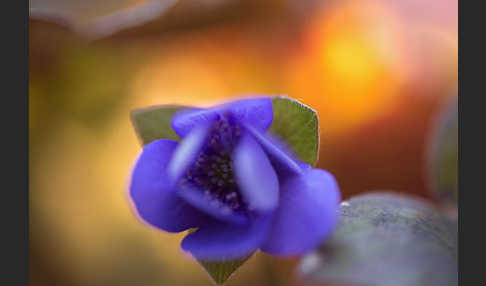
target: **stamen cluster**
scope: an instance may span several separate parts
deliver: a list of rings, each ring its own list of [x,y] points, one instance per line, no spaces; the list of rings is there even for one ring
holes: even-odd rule
[[[182,185],[192,186],[204,191],[204,196],[207,200],[211,201],[211,205],[217,208],[221,208],[223,213],[229,214],[235,211],[242,212],[248,209],[246,204],[239,192],[233,172],[233,162],[231,156],[233,149],[238,142],[241,136],[241,128],[237,125],[231,124],[227,118],[223,117],[222,119],[214,123],[211,128],[209,137],[205,147],[196,160],[194,164],[186,173],[186,175],[181,181]]]

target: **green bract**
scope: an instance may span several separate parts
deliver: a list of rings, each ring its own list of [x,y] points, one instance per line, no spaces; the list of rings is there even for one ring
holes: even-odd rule
[[[170,139],[180,141],[180,139],[171,127],[171,121],[172,117],[177,111],[187,107],[178,105],[159,105],[150,107],[132,110],[131,119],[138,137],[143,146],[153,141],[160,139]]]
[[[272,99],[274,114],[274,119],[270,129],[271,133],[277,135],[282,141],[286,143],[299,159],[313,166],[317,163],[319,147],[319,129],[317,112],[309,107],[297,101],[284,96],[279,96]]]

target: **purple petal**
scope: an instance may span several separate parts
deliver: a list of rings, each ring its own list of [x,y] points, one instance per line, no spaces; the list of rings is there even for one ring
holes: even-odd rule
[[[266,212],[274,210],[278,206],[279,192],[279,182],[275,171],[264,151],[256,141],[249,134],[245,134],[233,152],[234,172],[241,194],[248,204],[250,209],[254,209],[260,212]]]
[[[171,184],[176,183],[196,160],[198,156],[203,149],[207,141],[208,133],[209,135],[211,121],[208,121],[196,126],[190,133],[187,137],[184,138],[175,151],[173,156],[170,162],[167,170]]]
[[[178,187],[177,195],[196,208],[205,213],[219,220],[233,223],[238,224],[245,224],[249,222],[247,217],[233,211],[227,206],[224,205],[218,201],[216,201],[205,195],[203,191],[194,188],[186,187]]]
[[[261,131],[265,131],[271,126],[273,119],[273,107],[271,98],[267,97],[261,97],[263,98],[258,98],[238,100],[230,103],[226,105],[225,110],[229,110],[232,115],[238,122],[245,123]]]
[[[317,247],[327,235],[328,236],[337,224],[340,196],[338,186],[333,176],[328,172],[318,169],[307,169],[304,175],[291,177],[282,185],[279,208],[276,210],[275,216],[269,236],[262,248],[264,252],[275,255],[285,255],[285,256],[302,254]]]
[[[263,148],[269,157],[274,167],[279,171],[283,171],[285,175],[292,174],[302,174],[301,168],[297,162],[286,152],[285,153],[286,148],[279,142],[275,139],[268,137],[257,130],[251,126],[245,125],[245,129],[254,136],[257,141]]]
[[[136,163],[131,178],[129,193],[137,212],[144,221],[154,226],[169,232],[179,232],[194,227],[198,226],[208,218],[204,215],[179,198],[167,183],[168,180],[166,172],[166,168],[178,144],[177,142],[171,140],[161,139],[146,145]]]
[[[202,123],[214,122],[219,119],[219,115],[217,111],[213,109],[192,108],[188,108],[177,112],[174,115],[171,122],[171,125],[175,132],[182,138],[188,135],[194,127]]]
[[[261,216],[252,220],[252,222],[244,226],[240,226],[216,221],[212,221],[205,225],[200,227],[197,231],[190,234],[185,237],[181,245],[184,250],[190,253],[196,258],[202,260],[217,261],[226,260],[232,260],[246,257],[258,249],[262,244],[267,236],[271,221],[271,216]]]
[[[303,172],[307,171],[308,170],[312,169],[312,166],[306,163],[301,161],[297,161],[297,163]]]
[[[260,131],[266,131],[271,125],[273,118],[273,108],[271,98],[267,97],[260,97],[262,98],[243,99],[216,106],[211,108],[201,109],[197,108],[185,109],[175,114],[171,123],[172,127],[177,134],[183,139],[192,129],[199,124],[210,121],[218,120],[222,114],[229,113],[232,117],[232,118],[241,123],[245,123],[252,126]]]

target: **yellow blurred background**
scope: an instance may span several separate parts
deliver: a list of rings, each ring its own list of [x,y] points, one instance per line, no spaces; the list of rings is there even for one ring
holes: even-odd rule
[[[198,264],[180,251],[179,244],[184,234],[167,234],[140,223],[133,214],[126,196],[127,183],[132,166],[141,148],[128,116],[132,109],[156,104],[173,103],[208,105],[245,94],[288,95],[316,109],[319,115],[321,137],[318,167],[329,170],[336,176],[344,198],[371,190],[385,189],[411,193],[433,200],[426,178],[426,152],[433,122],[445,105],[457,97],[457,1],[444,0],[296,1],[289,0],[251,1],[210,0],[172,1],[83,1],[31,0],[30,39],[29,127],[30,131],[30,217],[31,285],[211,285],[210,280]],[[295,259],[278,259],[258,253],[228,281],[227,285],[303,285],[294,272]],[[160,7],[160,13],[147,16],[148,7]]]

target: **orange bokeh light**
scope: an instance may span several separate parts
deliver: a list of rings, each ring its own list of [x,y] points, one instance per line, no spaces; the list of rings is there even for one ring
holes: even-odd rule
[[[395,96],[402,83],[403,78],[396,68],[401,60],[399,51],[400,47],[397,35],[397,20],[391,11],[380,5],[376,5],[371,2],[351,2],[345,5],[340,5],[323,10],[311,25],[307,34],[306,51],[295,58],[289,69],[288,79],[290,94],[301,99],[318,110],[326,132],[345,132],[370,116],[379,114],[379,110],[386,110],[394,101]]]

